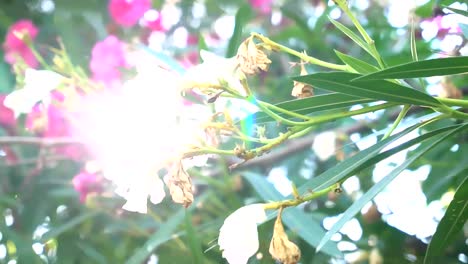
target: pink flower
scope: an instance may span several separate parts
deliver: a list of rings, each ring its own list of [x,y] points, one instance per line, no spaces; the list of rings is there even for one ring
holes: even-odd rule
[[[249,2],[251,6],[262,14],[267,14],[271,13],[273,0],[249,0]]]
[[[26,44],[20,35],[27,35],[31,42],[35,39],[39,31],[37,27],[29,20],[19,20],[8,29],[3,47],[5,54],[5,59],[8,63],[13,64],[17,62],[18,58],[20,58],[26,62],[30,67],[34,68],[38,66],[38,62],[31,50]]]
[[[93,74],[93,80],[104,83],[105,85],[112,86],[116,81],[117,83],[120,79],[121,74],[118,68],[126,67],[128,66],[125,57],[125,48],[124,43],[120,41],[117,37],[111,35],[102,41],[96,43],[92,50],[90,65],[90,69]]]
[[[143,20],[143,25],[148,28],[152,31],[159,31],[164,32],[167,30],[164,26],[162,22],[162,14],[156,10],[152,9],[151,9],[146,12],[145,12]]]
[[[461,29],[458,24],[459,19],[457,18],[458,14],[450,14],[448,15],[438,15],[432,18],[422,21],[421,27],[425,31],[432,31],[438,39],[444,39],[447,34],[461,34]]]
[[[65,110],[53,104],[49,104],[45,109],[44,105],[37,104],[28,115],[26,119],[26,128],[31,131],[34,132],[40,136],[47,138],[51,138],[70,137],[71,134],[69,124],[66,115]],[[54,152],[62,155],[73,160],[79,160],[83,156],[84,152],[82,148],[78,145],[70,144],[56,146],[53,148]]]
[[[9,108],[5,106],[3,102],[4,102],[6,95],[4,94],[0,94],[0,126],[1,126],[5,128],[10,128],[16,125],[15,119],[14,112]]]
[[[109,11],[111,16],[116,23],[122,26],[126,27],[130,27],[136,24],[138,21],[144,14],[147,11],[151,8],[151,0],[111,0],[109,3]]]
[[[94,192],[98,192],[102,191],[101,181],[100,179],[96,174],[87,172],[86,171],[82,171],[73,178],[72,183],[74,187],[74,188],[79,194],[80,198],[80,202],[84,203],[86,201],[87,195]]]

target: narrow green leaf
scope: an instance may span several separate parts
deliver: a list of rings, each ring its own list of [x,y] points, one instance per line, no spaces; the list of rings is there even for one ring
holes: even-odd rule
[[[358,104],[369,103],[377,100],[365,98],[352,96],[346,94],[336,93],[329,93],[331,94],[319,95],[315,96],[301,99],[297,99],[280,103],[275,105],[286,110],[301,114],[309,114],[315,112],[326,110],[332,110],[352,106]],[[268,115],[262,112],[258,112],[247,118],[253,118],[257,124],[271,121],[275,120]],[[279,113],[280,116],[286,116],[283,114]]]
[[[318,250],[328,242],[332,236],[336,233],[351,219],[370,201],[389,184],[404,170],[413,162],[435,146],[444,140],[448,137],[464,129],[468,128],[468,125],[463,125],[437,136],[428,142],[423,143],[413,154],[413,155],[405,160],[401,165],[396,168],[389,174],[380,181],[373,186],[362,196],[357,200],[345,211],[341,217],[331,228],[322,239],[317,249]]]
[[[293,78],[294,80],[310,84],[318,88],[359,97],[372,98],[391,102],[395,102],[403,104],[410,104],[428,106],[440,106],[441,104],[438,100],[426,94],[408,87],[391,82],[382,80],[376,81],[356,82],[352,81],[362,75],[343,72],[329,72],[327,73],[320,73],[302,76]]]
[[[203,50],[209,50],[208,46],[207,45],[204,37],[203,34],[199,33],[198,36],[198,55],[199,61],[202,61],[202,59],[200,55],[200,51]]]
[[[56,237],[65,232],[72,229],[83,222],[96,216],[101,212],[99,212],[93,211],[95,212],[90,212],[84,213],[57,227],[52,228],[46,233],[41,237],[41,242],[45,243],[46,242],[51,239]]]
[[[317,247],[320,237],[325,234],[325,232],[320,223],[313,218],[311,214],[308,214],[297,208],[289,208],[284,210],[282,218],[286,226],[298,234],[303,239],[313,247]],[[251,184],[262,199],[266,201],[277,201],[285,199],[265,178],[257,174],[250,172],[245,172],[243,175]],[[323,248],[323,252],[332,256],[342,256],[342,253],[338,249],[335,243],[329,243]],[[273,218],[275,214],[269,215],[269,220]]]
[[[307,23],[308,17],[296,11],[296,6],[292,5],[283,5],[280,9],[283,16],[294,22],[293,26],[288,27],[284,28],[280,31],[275,32],[270,35],[271,39],[278,41],[286,40],[292,38],[299,38],[306,43],[310,47],[315,46],[316,38],[312,37],[312,36],[316,35]],[[321,22],[317,21],[316,26]]]
[[[440,58],[407,63],[387,68],[378,72],[372,73],[361,77],[357,77],[354,81],[363,81],[387,79],[396,79],[413,78],[437,76],[451,75],[455,74],[468,73],[468,56],[459,56],[461,57]]]
[[[411,53],[413,61],[419,61],[418,56],[416,43],[415,32],[415,23],[413,18],[411,21],[411,28],[410,39],[410,43]]]
[[[172,237],[174,231],[184,219],[185,213],[185,208],[181,208],[164,223],[160,225],[159,230],[154,233],[150,237],[141,248],[137,249],[135,253],[127,260],[126,264],[141,264],[148,257],[149,257],[158,246],[170,240]]]
[[[329,169],[323,173],[307,182],[298,188],[299,193],[303,193],[309,190],[318,191],[324,189],[348,176],[352,175],[356,169],[363,165],[368,160],[374,157],[382,150],[391,143],[397,140],[406,135],[424,124],[420,123],[410,127],[386,139],[381,141],[374,145],[366,149],[359,152],[353,156],[339,163],[335,166]]]
[[[367,43],[361,38],[351,30],[344,25],[337,21],[329,17],[329,19],[335,26],[352,40],[358,45],[362,48],[368,53],[373,56],[373,54],[370,49]]]
[[[424,259],[424,263],[436,263],[436,256],[444,256],[443,250],[452,242],[462,229],[468,218],[468,176],[457,189],[453,199],[450,204],[444,216],[441,220],[431,241],[426,252],[426,255]]]
[[[355,70],[359,73],[363,74],[367,74],[378,71],[380,69],[375,66],[366,62],[335,50],[335,52],[340,59],[346,64]]]
[[[199,264],[206,263],[204,260],[201,244],[196,232],[196,230],[193,225],[192,219],[192,215],[190,211],[186,211],[185,218],[185,229],[187,237],[189,242],[189,246],[192,253],[193,261],[194,264]]]
[[[454,8],[446,6],[443,7],[446,8],[450,10],[455,13],[462,15],[466,17],[468,17],[468,13],[467,11]]]
[[[76,243],[76,246],[81,249],[86,256],[90,258],[93,262],[93,263],[100,264],[105,264],[108,262],[107,261],[104,255],[103,255],[89,244],[87,243],[80,242]]]
[[[425,140],[441,133],[452,130],[458,127],[458,125],[446,127],[426,133],[418,137],[405,142],[400,145],[381,153],[369,159],[362,164],[354,170],[351,174],[355,174],[362,170],[375,164],[401,151],[408,148],[420,143]]]
[[[228,47],[226,53],[226,57],[230,57],[234,56],[237,52],[237,50],[242,40],[242,31],[245,24],[249,21],[251,16],[252,16],[252,10],[250,6],[248,5],[243,5],[243,6],[239,8],[236,14],[235,19],[235,24],[233,34],[228,44]]]

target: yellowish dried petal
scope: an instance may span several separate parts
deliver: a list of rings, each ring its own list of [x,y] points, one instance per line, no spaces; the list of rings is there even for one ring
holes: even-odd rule
[[[313,90],[311,86],[300,82],[294,81],[294,85],[291,94],[292,96],[300,99],[310,97],[314,95]]]
[[[453,82],[446,78],[444,78],[441,82],[441,84],[440,84],[442,88],[440,92],[439,93],[439,97],[447,98],[460,99],[464,96],[463,95],[460,89],[457,88],[453,83]]]
[[[190,176],[186,172],[183,167],[180,161],[174,164],[172,169],[165,178],[166,184],[170,192],[172,198],[174,202],[182,204],[186,207],[190,206],[194,199],[193,192],[193,187]]]
[[[294,81],[294,84],[291,95],[294,97],[299,98],[305,98],[310,97],[314,95],[313,89],[311,85],[305,84],[300,82]],[[308,73],[305,68],[304,63],[300,63],[301,67],[300,75],[307,75]]]
[[[253,75],[258,73],[261,71],[267,71],[268,67],[271,62],[268,58],[266,54],[261,49],[257,47],[252,37],[247,38],[240,46],[238,50],[236,58],[238,62],[240,70],[244,73],[249,75]]]
[[[287,264],[295,264],[299,262],[301,255],[300,248],[299,250],[298,246],[289,240],[283,226],[281,218],[282,208],[280,208],[274,227],[273,237],[271,241],[269,251],[273,258],[282,263]]]

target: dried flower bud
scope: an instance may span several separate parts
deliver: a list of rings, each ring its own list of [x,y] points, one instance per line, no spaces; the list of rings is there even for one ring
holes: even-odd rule
[[[463,95],[460,89],[457,88],[453,83],[453,82],[446,78],[443,78],[440,84],[442,89],[441,90],[439,93],[439,97],[447,98],[460,99],[464,96]]]
[[[282,263],[287,264],[296,264],[300,259],[301,253],[297,245],[290,241],[287,236],[283,227],[281,218],[282,208],[280,208],[274,227],[273,237],[271,241],[269,251],[273,258]]]
[[[268,67],[271,62],[268,58],[266,54],[259,48],[257,46],[254,41],[252,37],[249,37],[241,44],[238,50],[236,58],[239,65],[240,70],[244,73],[249,75],[253,75],[259,73],[261,69],[261,71],[267,71]]]
[[[174,164],[171,170],[166,176],[165,179],[166,184],[170,192],[172,198],[174,202],[182,204],[186,207],[190,206],[194,199],[193,192],[192,184],[190,176],[187,174],[182,165],[181,161]]]
[[[294,84],[291,95],[297,98],[305,98],[310,97],[314,95],[313,88],[312,86],[307,84],[295,81],[294,80]],[[300,75],[307,75],[308,73],[305,68],[303,61],[301,64],[300,62],[301,68]]]

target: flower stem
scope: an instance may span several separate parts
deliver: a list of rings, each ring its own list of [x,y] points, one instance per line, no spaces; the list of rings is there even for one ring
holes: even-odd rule
[[[313,57],[309,56],[304,53],[299,52],[295,50],[282,45],[260,34],[256,33],[251,33],[251,35],[257,38],[267,45],[271,47],[272,49],[277,50],[283,51],[299,58],[305,62],[318,65],[327,68],[342,71],[350,71],[350,69],[347,65],[343,65],[335,64],[323,61]]]
[[[402,120],[407,113],[411,106],[409,105],[404,105],[403,109],[402,109],[397,118],[394,122],[390,129],[389,129],[383,137],[382,140],[383,140],[390,136]]]
[[[275,202],[271,202],[264,205],[264,209],[267,210],[274,210],[287,207],[296,206],[305,202],[307,202],[318,198],[327,194],[337,188],[336,184],[334,184],[322,190],[316,192],[312,192],[306,195],[302,196],[298,196],[297,198],[286,200]]]
[[[448,98],[436,97],[436,99],[445,104],[449,106],[455,106],[468,107],[468,100],[456,99]]]
[[[258,103],[266,107],[271,109],[291,116],[294,117],[306,120],[310,120],[311,118],[312,117],[296,113],[282,108],[269,103],[258,100],[257,101]]]

